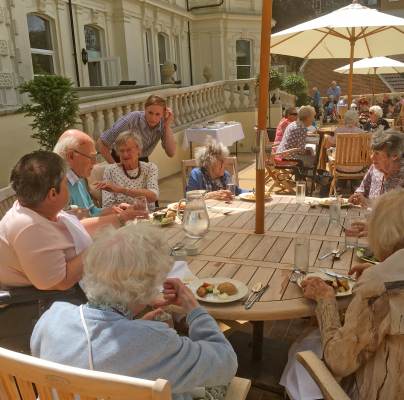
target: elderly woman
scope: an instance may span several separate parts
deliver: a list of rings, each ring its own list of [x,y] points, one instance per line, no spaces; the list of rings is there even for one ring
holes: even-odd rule
[[[312,167],[314,160],[314,156],[311,149],[306,149],[306,138],[308,130],[307,128],[311,126],[315,117],[315,109],[310,106],[301,106],[298,112],[298,117],[297,121],[290,123],[286,129],[281,142],[276,150],[276,154],[281,153],[287,150],[295,150],[292,156],[287,158],[289,159],[298,160],[303,167]]]
[[[197,149],[195,155],[198,166],[199,167],[192,170],[187,183],[186,191],[199,190],[208,190],[205,198],[209,199],[226,200],[231,200],[233,197],[233,193],[229,190],[227,190],[227,185],[233,183],[231,175],[225,169],[225,157],[229,156],[229,151],[222,143],[211,141],[205,146]],[[240,188],[236,187],[234,195],[239,195],[242,191]]]
[[[404,190],[389,192],[380,198],[370,217],[369,226],[369,244],[375,255],[381,262],[365,270],[354,287],[352,300],[345,314],[345,321],[341,325],[334,289],[319,278],[308,278],[302,284],[304,296],[317,302],[316,313],[319,326],[324,360],[330,370],[337,379],[343,379],[343,385],[352,400],[362,399],[366,400],[401,399],[404,392],[404,382],[402,378],[404,353],[404,328],[402,323],[404,316],[404,272],[402,265],[404,254],[404,214],[401,209],[404,199]],[[296,387],[289,386],[288,391],[294,393],[293,398],[317,399],[319,394],[312,385],[310,394],[295,391]],[[306,389],[309,384],[310,378],[306,376]],[[300,397],[295,397],[297,393]]]
[[[404,187],[404,161],[403,157],[404,146],[402,134],[398,132],[388,131],[389,132],[379,131],[373,135],[372,148],[372,165],[364,177],[360,185],[353,195],[349,199],[350,202],[357,205],[367,206],[369,201],[377,197],[386,192],[399,187]]]
[[[361,133],[365,132],[359,127],[359,114],[354,110],[348,110],[344,116],[344,125],[336,128],[335,133]],[[325,146],[327,148],[331,147],[335,147],[336,140],[335,136],[327,136],[327,140]]]
[[[383,111],[381,107],[377,105],[375,105],[369,108],[369,118],[362,126],[365,131],[369,131],[373,132],[377,130],[382,127],[385,130],[389,129],[389,124],[383,117]]]
[[[84,263],[84,288],[89,301],[80,307],[64,303],[55,303],[41,318],[35,327],[31,341],[32,352],[34,356],[68,365],[153,380],[160,378],[167,379],[171,385],[175,400],[190,400],[194,387],[225,385],[234,377],[237,367],[237,358],[230,344],[220,331],[216,322],[197,302],[190,290],[179,279],[165,279],[172,265],[169,246],[159,231],[145,224],[130,224],[118,230],[110,229],[104,232],[88,251]],[[159,305],[174,305],[182,307],[186,313],[189,326],[189,337],[180,336],[165,323],[156,320],[162,310],[158,309],[139,317],[147,304],[154,300],[163,285],[163,297]]]
[[[145,196],[149,204],[153,204],[157,199],[159,194],[158,181],[158,169],[155,163],[139,161],[139,156],[142,150],[142,141],[139,135],[129,131],[119,133],[119,135],[115,142],[115,146],[121,161],[119,164],[112,164],[107,166],[104,173],[103,182],[97,183],[97,188],[103,190],[102,197],[102,201],[103,207],[109,207],[123,203],[132,203],[135,197]]]

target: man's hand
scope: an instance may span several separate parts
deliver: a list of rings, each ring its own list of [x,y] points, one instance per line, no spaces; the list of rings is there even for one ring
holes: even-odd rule
[[[218,191],[209,192],[205,195],[205,199],[212,199],[225,201],[229,201],[233,200],[234,197],[231,191],[227,190],[216,190]]]
[[[171,108],[167,107],[166,110],[164,118],[164,122],[165,126],[171,126],[171,125],[174,120],[174,116],[173,112]]]
[[[123,210],[119,213],[120,217],[121,217],[126,221],[132,220],[137,218],[142,219],[148,219],[149,215],[147,211],[137,209],[132,206],[129,206],[129,207],[124,210]]]
[[[318,301],[322,299],[333,298],[335,297],[334,289],[326,283],[321,278],[315,277],[308,277],[310,278],[304,279],[301,285],[303,290],[304,297],[313,300]]]
[[[184,309],[186,313],[190,312],[194,309],[199,306],[199,305],[192,292],[189,288],[185,286],[183,282],[177,278],[167,278],[163,285],[163,292],[164,302],[155,302],[155,305],[162,306],[171,305],[175,305],[180,307]]]
[[[372,266],[372,264],[370,263],[363,263],[359,264],[355,264],[351,269],[350,268],[349,275],[351,275],[355,274],[355,278],[358,279],[362,274],[364,270]]]
[[[368,202],[365,196],[363,194],[359,192],[355,192],[354,194],[350,196],[348,201],[353,204],[355,205],[359,205],[362,207],[368,206],[367,205]]]
[[[111,182],[105,181],[99,181],[101,182],[96,182],[94,185],[97,190],[103,190],[114,193],[121,193],[123,188],[122,187]]]

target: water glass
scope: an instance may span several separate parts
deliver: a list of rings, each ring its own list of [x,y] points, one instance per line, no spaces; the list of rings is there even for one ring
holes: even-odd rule
[[[304,181],[300,181],[296,182],[296,203],[298,204],[302,204],[306,201],[305,200],[306,182]]]
[[[347,217],[346,216],[344,225],[345,231],[345,247],[348,248],[356,248],[358,245],[358,230],[354,228],[356,227],[353,225],[357,222],[363,221],[359,218],[357,217]]]
[[[136,217],[139,219],[147,219],[149,214],[149,209],[147,199],[145,196],[139,196],[134,198],[132,204],[135,209],[140,211],[144,212],[144,217],[140,216]]]
[[[340,223],[341,217],[341,200],[338,196],[334,196],[330,198],[329,207],[329,214],[330,222],[335,222]]]
[[[231,192],[233,196],[236,196],[236,185],[233,183],[229,183],[226,185],[226,189]]]
[[[310,242],[307,237],[295,237],[294,258],[294,269],[304,272],[308,272],[309,264],[309,260]]]

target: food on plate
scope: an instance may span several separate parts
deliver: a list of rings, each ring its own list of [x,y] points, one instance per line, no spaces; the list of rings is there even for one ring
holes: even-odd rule
[[[350,286],[347,278],[336,278],[334,279],[328,279],[324,280],[328,285],[332,286],[337,293],[342,293],[346,292],[350,290]]]
[[[236,294],[238,290],[234,284],[230,282],[224,282],[218,285],[217,284],[217,289],[221,294],[225,293],[230,296]]]
[[[195,291],[197,295],[202,298],[206,297],[208,294],[212,294],[222,299],[225,299],[229,296],[237,294],[238,290],[234,284],[230,282],[225,282],[215,285],[211,283],[205,282]]]
[[[166,213],[165,217],[168,218],[174,218],[174,220],[176,216],[176,212],[174,210],[168,209],[166,212]]]
[[[169,210],[177,212],[178,209],[180,211],[178,212],[183,212],[185,210],[186,204],[183,200],[182,202],[178,203],[180,202],[170,204],[168,207]]]
[[[175,221],[175,217],[176,215],[175,211],[174,214],[168,212],[171,210],[164,210],[162,211],[157,211],[153,213],[153,221],[161,225],[167,225]]]
[[[240,194],[240,198],[251,201],[256,201],[256,196],[255,192],[250,192],[248,193],[243,193],[241,196]],[[271,198],[270,193],[268,192],[266,192],[264,196],[265,201],[266,200],[270,200]]]
[[[335,203],[335,198],[323,198],[325,199],[320,199],[318,203],[319,204],[324,207],[329,207],[334,201]],[[346,207],[350,205],[349,200],[344,198],[342,198],[340,199],[341,205],[342,207]]]
[[[356,251],[356,255],[361,259],[368,262],[373,263],[378,263],[379,261],[373,254],[373,253],[369,248],[363,247],[358,247]]]

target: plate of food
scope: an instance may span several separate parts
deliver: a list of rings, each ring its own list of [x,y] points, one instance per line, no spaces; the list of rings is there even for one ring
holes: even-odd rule
[[[335,198],[323,198],[318,200],[318,204],[323,207],[329,207],[335,200]],[[341,203],[341,207],[344,208],[352,206],[348,199],[342,198],[340,199]]]
[[[246,201],[255,202],[256,200],[256,193],[254,192],[248,192],[246,193],[241,193],[238,197],[242,200]],[[269,193],[267,191],[264,196],[264,200],[267,201],[273,200],[272,199]]]
[[[171,224],[175,222],[177,212],[174,210],[170,209],[166,209],[166,210],[157,211],[152,214],[152,223],[156,225],[165,226],[171,225]]]
[[[233,279],[216,277],[214,278],[207,278],[202,280],[198,279],[192,281],[189,286],[198,300],[211,303],[227,303],[239,300],[245,297],[248,293],[248,287],[243,283]]]
[[[302,282],[309,277],[318,277],[325,281],[329,285],[334,288],[335,293],[336,297],[341,297],[348,296],[352,294],[352,289],[355,283],[355,282],[343,277],[337,277],[329,276],[323,272],[319,271],[317,272],[312,272],[300,277],[297,281],[297,284],[301,287]]]
[[[362,260],[370,263],[375,264],[379,263],[379,260],[374,256],[372,251],[369,248],[365,247],[358,247],[356,250],[356,254],[358,258]]]
[[[183,202],[177,202],[168,204],[167,207],[168,210],[172,210],[176,212],[178,211],[178,207],[179,208],[179,212],[184,212],[186,205],[185,201],[181,201]]]

